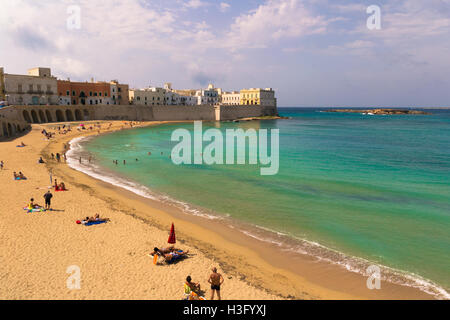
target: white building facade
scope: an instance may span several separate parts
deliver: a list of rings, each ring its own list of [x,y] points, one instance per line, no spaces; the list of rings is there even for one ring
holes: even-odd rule
[[[1,72],[3,79],[2,78],[3,93],[5,101],[8,105],[59,105],[59,97],[57,91],[57,79],[51,75],[51,68],[35,68],[28,70],[28,75],[21,75],[9,74]]]
[[[240,92],[236,91],[232,91],[234,92],[226,92],[222,93],[221,99],[221,103],[224,105],[240,105]]]

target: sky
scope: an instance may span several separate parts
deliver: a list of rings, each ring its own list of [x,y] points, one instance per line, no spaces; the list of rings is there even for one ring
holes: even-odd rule
[[[207,87],[209,83],[228,91],[254,87],[275,88],[279,106],[344,107],[437,107],[450,106],[450,0],[374,0],[366,1],[342,0],[160,0],[0,0],[0,66],[4,67],[6,73],[25,74],[30,67],[52,67],[52,73],[59,78],[77,81],[117,79],[133,88],[163,85],[170,81],[176,89]],[[373,22],[373,11],[367,12],[368,7],[374,5],[380,8],[380,29],[368,28],[368,20]]]

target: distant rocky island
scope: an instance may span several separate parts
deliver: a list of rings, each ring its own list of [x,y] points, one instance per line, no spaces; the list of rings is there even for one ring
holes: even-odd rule
[[[324,112],[330,112],[351,113],[359,113],[373,115],[404,115],[408,114],[417,115],[428,115],[432,114],[424,111],[417,110],[403,109],[364,109],[366,110],[360,109],[330,109],[332,110],[327,110]]]

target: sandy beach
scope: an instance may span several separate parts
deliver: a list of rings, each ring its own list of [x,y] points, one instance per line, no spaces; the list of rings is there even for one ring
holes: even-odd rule
[[[58,124],[34,125],[32,131],[14,140],[0,142],[0,159],[6,165],[0,173],[0,181],[2,186],[0,216],[0,299],[131,299],[178,300],[183,298],[183,284],[188,274],[203,287],[208,300],[211,293],[207,281],[211,268],[216,266],[226,279],[222,289],[222,298],[239,300],[292,299],[432,299],[433,297],[417,289],[383,282],[381,290],[369,290],[366,286],[366,278],[343,268],[300,255],[293,258],[266,244],[220,225],[216,222],[186,215],[176,209],[92,178],[67,166],[64,162],[58,163],[50,158],[51,153],[63,152],[64,146],[76,137],[98,134],[96,130],[73,131],[64,135],[58,135],[49,141],[40,133],[43,128],[51,132]],[[165,247],[172,221],[176,226],[177,246],[191,253],[187,259],[171,265],[154,265],[148,255],[155,246]],[[28,213],[23,210],[31,197],[43,206],[43,196],[50,185],[49,170],[54,178],[65,182],[68,192],[53,192],[52,206],[55,211]],[[74,265],[81,269],[81,289],[67,289],[67,268]],[[88,227],[76,224],[76,220],[97,214],[112,219],[109,223]],[[109,131],[130,128],[124,121],[115,121]],[[13,171],[22,172],[28,179],[24,181],[13,181]],[[41,155],[46,164],[36,163]],[[27,146],[23,148],[15,147],[23,141]],[[102,121],[103,128],[111,122]],[[139,125],[158,125],[154,122]],[[101,134],[108,132],[102,128]]]

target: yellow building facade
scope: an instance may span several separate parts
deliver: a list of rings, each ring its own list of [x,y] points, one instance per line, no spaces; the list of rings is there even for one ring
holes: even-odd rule
[[[275,93],[272,88],[260,89],[262,88],[253,88],[249,89],[244,89],[240,91],[240,105],[253,105],[272,106],[276,106],[276,102]]]

